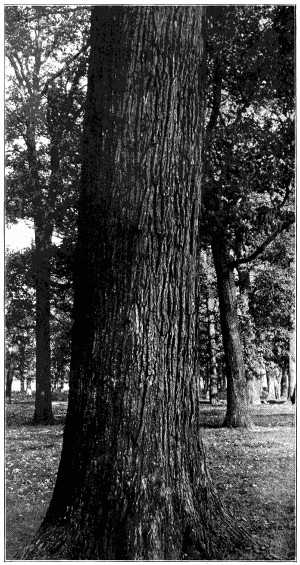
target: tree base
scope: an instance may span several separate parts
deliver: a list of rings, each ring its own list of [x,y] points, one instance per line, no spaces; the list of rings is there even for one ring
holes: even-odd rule
[[[248,413],[229,413],[227,412],[222,426],[224,427],[233,428],[245,428],[250,429],[254,427],[253,421],[252,420]]]
[[[35,413],[33,418],[32,423],[34,426],[47,425],[54,425],[55,421],[54,422],[54,417],[52,412],[47,411],[40,414]]]
[[[255,548],[256,542],[244,528],[231,516],[226,512],[214,487],[206,466],[204,450],[202,442],[198,440],[198,449],[185,460],[181,481],[175,480],[166,488],[161,480],[154,485],[151,476],[138,491],[136,485],[126,500],[123,516],[112,511],[112,516],[106,514],[105,520],[99,512],[100,500],[98,506],[90,499],[85,502],[81,498],[81,506],[70,512],[70,508],[58,517],[50,508],[44,521],[31,544],[26,548],[20,559],[25,560],[164,560],[200,560],[225,559],[233,554],[242,556],[248,548]]]

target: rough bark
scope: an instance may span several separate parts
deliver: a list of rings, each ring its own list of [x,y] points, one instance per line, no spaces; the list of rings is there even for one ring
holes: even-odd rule
[[[226,245],[226,240],[223,233],[215,233],[212,239],[212,250],[214,263],[216,271],[219,301],[220,307],[220,317],[226,366],[227,380],[227,410],[224,425],[230,427],[247,427],[251,426],[251,419],[248,413],[248,397],[243,350],[240,334],[234,273],[230,266],[229,255]]]
[[[93,9],[91,32],[91,52],[86,116],[84,129],[82,183],[75,281],[74,319],[69,403],[60,465],[53,497],[45,519],[36,537],[23,556],[27,559],[175,560],[194,555],[200,560],[223,554],[229,545],[248,537],[223,512],[206,468],[203,448],[199,435],[199,401],[194,366],[195,344],[195,295],[198,251],[197,244],[201,182],[201,153],[203,122],[203,45],[202,28],[203,8],[199,6],[133,7],[102,6]]]

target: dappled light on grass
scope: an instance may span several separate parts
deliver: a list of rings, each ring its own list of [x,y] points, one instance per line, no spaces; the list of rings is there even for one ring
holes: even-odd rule
[[[253,535],[257,540],[259,545],[270,545],[271,551],[282,560],[294,560],[295,498],[294,490],[295,478],[295,407],[288,402],[284,405],[263,405],[250,408],[255,426],[252,430],[219,428],[213,427],[224,419],[225,407],[212,407],[208,404],[202,405],[203,440],[207,449],[207,458],[210,471],[224,505]],[[28,543],[40,524],[49,504],[55,482],[61,451],[63,428],[62,422],[66,412],[67,403],[54,403],[54,414],[58,425],[34,427],[30,424],[34,408],[33,402],[26,402],[7,405],[6,482],[6,527],[7,559],[12,559],[17,552]],[[250,549],[243,559],[257,559]]]
[[[44,426],[36,427],[32,425],[32,418],[34,410],[34,401],[13,403],[6,408],[6,543],[7,559],[12,559],[18,550],[25,545],[34,534],[43,519],[49,503],[54,486],[58,467],[62,443],[63,427],[62,423],[66,413],[67,403],[54,403],[54,410],[55,420],[60,423],[52,426]]]
[[[268,405],[254,406],[249,409],[255,425],[251,431],[243,429],[211,428],[209,422],[222,422],[226,409],[205,407],[202,413],[204,443],[207,448],[207,457],[209,468],[215,484],[225,505],[237,519],[241,520],[261,545],[269,545],[273,554],[284,560],[295,559],[295,408],[288,402],[283,405]],[[256,559],[249,555],[247,559]]]

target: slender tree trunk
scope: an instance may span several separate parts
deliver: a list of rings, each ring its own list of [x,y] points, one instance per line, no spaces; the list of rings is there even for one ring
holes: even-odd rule
[[[261,385],[262,389],[267,389],[268,385],[267,379],[267,375],[265,361],[263,355],[261,355],[259,360],[260,364],[261,380]]]
[[[267,399],[268,400],[278,400],[280,395],[279,390],[280,390],[279,383],[279,374],[280,372],[278,366],[274,363],[272,362],[269,368],[268,375],[268,387],[269,393]]]
[[[54,420],[51,401],[50,328],[50,249],[52,233],[52,228],[49,218],[49,211],[43,199],[42,189],[39,176],[39,168],[36,151],[35,128],[35,121],[36,121],[34,101],[33,100],[31,115],[32,113],[32,120],[28,127],[27,138],[28,159],[33,192],[34,227],[35,231],[35,281],[36,303],[36,385],[35,408],[33,422],[35,425],[44,424],[52,424]]]
[[[51,361],[50,338],[50,263],[49,256],[51,241],[52,229],[45,217],[40,214],[36,217],[35,224],[35,265],[36,271],[35,275],[36,279],[36,384],[35,407],[33,422],[35,425],[44,424],[52,424],[54,420],[52,409],[51,394]]]
[[[288,379],[288,371],[286,366],[283,366],[282,370],[281,389],[281,397],[287,399],[288,397],[288,390],[289,386]]]
[[[25,377],[23,371],[21,371],[20,374],[20,391],[22,396],[26,395],[25,394]]]
[[[26,387],[26,393],[28,397],[32,396],[32,389],[31,387],[32,383],[31,378],[27,378]]]
[[[9,370],[9,368],[7,368],[6,377],[6,381],[5,394],[6,400],[8,404],[11,404],[12,383],[13,381],[13,371]]]
[[[261,386],[259,364],[255,341],[255,334],[253,320],[250,313],[249,304],[250,276],[250,272],[247,265],[243,265],[238,268],[240,299],[239,303],[240,313],[240,322],[244,355],[246,378],[248,390],[248,402],[252,405],[260,404],[260,392]]]
[[[294,316],[291,320],[291,324],[292,328],[290,332],[289,343],[289,390],[288,397],[291,398],[294,392],[295,387],[296,383],[296,334]]]
[[[210,365],[210,404],[216,404],[218,397],[218,386],[217,388],[218,380],[217,370],[216,353],[216,348],[215,325],[215,300],[210,289],[208,289],[207,294],[207,309],[208,329],[208,333]]]
[[[237,306],[236,290],[233,270],[229,266],[229,259],[225,241],[221,234],[214,234],[212,241],[212,248],[214,263],[216,271],[220,309],[220,315],[223,343],[226,363],[227,381],[227,410],[224,425],[230,427],[247,427],[251,425],[251,420],[248,413],[248,397],[242,344],[240,334]]]
[[[258,405],[261,403],[260,394],[260,382],[258,377],[256,373],[253,372],[249,378],[247,379],[248,395],[248,399],[249,405]]]
[[[62,126],[58,121],[58,116],[54,113],[57,108],[56,90],[49,87],[47,103],[47,123],[50,140],[50,177],[48,187],[47,203],[45,210],[41,209],[40,203],[37,198],[37,212],[35,220],[36,269],[36,370],[37,374],[36,389],[35,411],[33,420],[34,424],[54,424],[54,418],[52,409],[51,386],[51,344],[50,339],[51,335],[50,322],[50,286],[51,282],[50,255],[53,227],[50,216],[55,207],[56,196],[60,188],[58,178],[59,165],[58,134],[62,132]]]
[[[62,455],[53,497],[45,519],[34,541],[25,553],[26,559],[173,560],[192,555],[198,560],[221,554],[243,534],[241,528],[234,528],[222,510],[207,471],[200,437],[199,404],[195,370],[195,311],[201,178],[201,153],[203,122],[203,45],[202,30],[203,6],[138,7],[102,6],[93,9],[88,93],[83,145],[84,149],[76,268],[70,392]]]

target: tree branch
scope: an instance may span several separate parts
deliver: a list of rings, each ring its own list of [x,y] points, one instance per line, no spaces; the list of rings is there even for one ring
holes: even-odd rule
[[[207,134],[209,133],[209,138],[212,132],[216,125],[220,110],[221,102],[222,75],[221,63],[220,62],[219,57],[216,58],[213,80],[213,101],[211,113],[209,121],[206,128]]]
[[[247,257],[243,257],[229,262],[229,267],[234,268],[242,264],[251,262],[253,260],[262,253],[266,249],[268,245],[274,241],[278,234],[286,230],[295,222],[295,218],[286,220],[279,223],[278,225],[268,238],[249,255]]]
[[[30,82],[27,77],[26,73],[24,73],[22,66],[22,64],[16,52],[11,56],[16,60],[18,64],[20,69],[20,73],[25,84],[26,84],[28,92],[31,96],[32,92],[32,88]]]
[[[20,88],[24,88],[24,84],[26,84],[28,90],[29,96],[31,93],[31,87],[29,82],[22,75],[22,73],[17,64],[16,61],[19,63],[17,59],[15,61],[15,56],[8,52],[7,56],[14,70],[15,74],[20,86]]]
[[[63,74],[70,64],[71,63],[75,61],[82,53],[86,51],[89,46],[89,41],[82,46],[82,47],[77,53],[68,59],[66,61],[63,67],[46,80],[46,82],[43,89],[42,88],[41,96],[45,95],[47,92],[49,85],[49,83],[53,81],[57,78]]]

